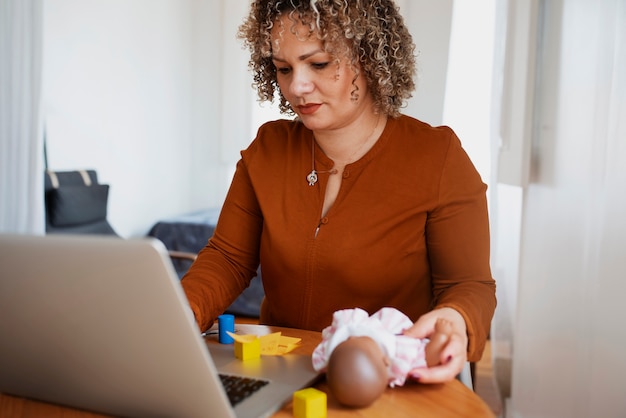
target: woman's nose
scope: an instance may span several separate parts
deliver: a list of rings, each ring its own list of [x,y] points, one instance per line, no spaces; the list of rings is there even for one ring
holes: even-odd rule
[[[293,73],[292,83],[291,84],[290,89],[293,94],[297,96],[302,96],[303,94],[310,93],[314,88],[314,84],[309,74],[304,70],[294,70]]]

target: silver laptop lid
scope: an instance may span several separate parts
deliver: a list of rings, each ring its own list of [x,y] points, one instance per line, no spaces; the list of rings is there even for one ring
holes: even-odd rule
[[[186,299],[163,245],[152,239],[129,240],[89,236],[0,236],[0,392],[121,416],[196,417],[200,416],[233,417],[233,412],[218,379],[214,364],[187,308]]]

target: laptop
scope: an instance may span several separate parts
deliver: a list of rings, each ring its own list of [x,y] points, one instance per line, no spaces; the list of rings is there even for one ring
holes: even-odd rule
[[[126,417],[261,417],[270,415],[290,400],[294,391],[312,384],[319,375],[312,367],[310,356],[288,354],[281,356],[264,356],[254,362],[235,359],[232,345],[206,344],[194,321],[182,288],[163,244],[154,238],[131,239],[97,236],[50,235],[46,236],[0,235],[0,392],[107,414]],[[250,397],[232,407],[219,375],[249,376],[268,382]]]

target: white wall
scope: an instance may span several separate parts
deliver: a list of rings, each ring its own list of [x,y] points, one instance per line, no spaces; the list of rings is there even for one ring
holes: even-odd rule
[[[585,0],[543,1],[538,83],[534,128],[530,183],[523,195],[518,309],[513,350],[512,396],[507,415],[511,417],[626,417],[626,361],[623,354],[626,343],[626,309],[624,305],[626,260],[626,196],[624,190],[626,180],[626,3],[615,0],[589,2]]]
[[[433,125],[442,125],[443,117],[450,44],[453,4],[453,0],[439,0],[435,2],[428,0],[395,0],[397,4],[414,41],[416,49],[418,69],[417,88],[403,113],[417,118]]]
[[[47,126],[49,167],[56,170],[83,168],[96,168],[102,182],[110,184],[109,218],[116,231],[125,236],[144,235],[152,224],[162,218],[220,204],[225,194],[230,169],[238,157],[238,150],[250,141],[246,132],[232,127],[246,126],[246,113],[239,111],[245,102],[224,92],[225,80],[241,90],[247,87],[245,61],[240,73],[229,69],[241,67],[234,43],[234,28],[242,18],[233,13],[233,2],[210,0],[88,0],[46,0],[44,6],[44,92],[43,111]]]
[[[496,6],[496,0],[481,0],[480,2],[458,1],[453,2],[449,41],[450,41],[447,70],[445,77],[445,88],[442,123],[452,127],[460,139],[464,148],[472,160],[485,183],[490,184],[492,173],[492,154],[491,150],[492,124],[492,107]]]
[[[452,127],[484,180],[488,184],[491,179],[491,116],[495,5],[495,0],[483,0],[476,2],[445,0],[395,0],[416,45],[418,70],[417,87],[407,106],[402,112],[433,125],[448,125]]]
[[[44,25],[44,113],[47,129],[49,168],[56,169],[97,168],[101,182],[110,183],[109,220],[122,235],[135,233],[148,227],[150,215],[163,216],[175,213],[185,206],[189,188],[188,159],[176,157],[190,155],[192,50],[191,25],[192,10],[190,2],[164,1],[52,0],[45,2]]]
[[[241,43],[236,37],[237,30],[247,12],[248,1],[218,0],[193,0],[194,8],[193,24],[194,32],[192,40],[194,47],[192,123],[192,142],[190,183],[191,191],[190,206],[176,214],[213,206],[220,206],[228,190],[236,162],[239,158],[241,150],[247,147],[252,138],[250,131],[251,121],[251,88],[252,78],[247,68],[248,56]]]

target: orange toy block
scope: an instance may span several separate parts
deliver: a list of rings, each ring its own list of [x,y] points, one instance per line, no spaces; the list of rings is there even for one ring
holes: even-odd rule
[[[314,388],[306,388],[293,393],[293,414],[295,418],[327,418],[327,394]]]

